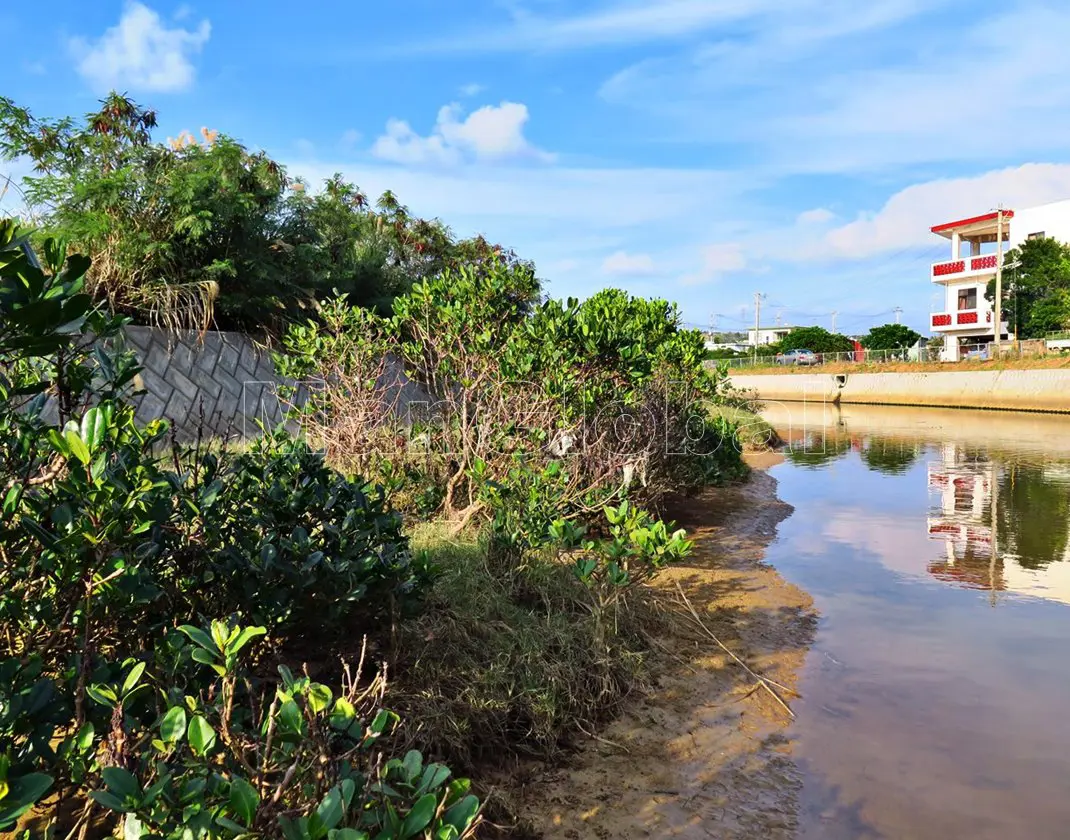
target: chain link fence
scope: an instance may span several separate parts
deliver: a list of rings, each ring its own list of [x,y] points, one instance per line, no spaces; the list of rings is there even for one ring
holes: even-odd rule
[[[804,361],[797,362],[793,357],[782,354],[750,356],[724,360],[730,369],[742,369],[760,367],[819,367],[823,365],[838,364],[876,365],[889,364],[927,364],[940,361],[942,348],[938,346],[933,347],[886,350],[863,350],[835,353],[816,353],[812,362]],[[989,359],[990,345],[986,343],[972,345],[968,345],[960,347],[960,357],[964,359]]]

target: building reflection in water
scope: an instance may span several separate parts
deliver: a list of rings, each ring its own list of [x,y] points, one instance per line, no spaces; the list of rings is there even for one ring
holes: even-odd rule
[[[928,463],[930,511],[927,521],[929,536],[944,543],[943,558],[929,563],[928,570],[933,577],[956,585],[990,592],[994,606],[1003,592],[1034,596],[1070,604],[1070,466],[991,458],[985,452],[957,442],[940,444],[937,459]]]

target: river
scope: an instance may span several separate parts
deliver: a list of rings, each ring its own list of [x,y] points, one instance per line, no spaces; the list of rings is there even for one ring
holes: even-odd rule
[[[817,637],[806,659],[791,737],[802,775],[799,838],[863,838],[1063,838],[1070,831],[1070,417],[928,409],[782,405],[767,406],[766,416],[790,444],[786,461],[772,469],[781,497],[796,509],[781,525],[766,558],[785,578],[810,592],[820,613]]]

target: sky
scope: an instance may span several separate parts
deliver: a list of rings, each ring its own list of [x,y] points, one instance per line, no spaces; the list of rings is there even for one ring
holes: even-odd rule
[[[52,0],[45,4],[6,4],[0,13],[5,39],[5,94],[40,117],[85,113],[114,88],[159,111],[159,140],[206,126],[267,152],[313,186],[337,171],[374,196],[389,188],[417,215],[443,219],[459,236],[481,233],[533,260],[550,295],[583,297],[607,286],[677,301],[688,323],[724,331],[753,326],[755,293],[762,293],[763,324],[816,324],[854,333],[891,320],[898,306],[904,322],[926,333],[929,312],[942,309],[928,265],[947,256],[950,246],[930,226],[1004,207],[1024,207],[1070,197],[1070,4],[1063,0],[525,0],[394,0],[388,3],[201,3]],[[0,161],[0,173],[22,176],[25,166]]]

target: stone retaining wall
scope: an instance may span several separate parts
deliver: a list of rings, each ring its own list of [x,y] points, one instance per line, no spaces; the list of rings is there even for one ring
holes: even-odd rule
[[[143,367],[137,385],[147,392],[136,399],[137,419],[143,422],[163,417],[169,420],[181,438],[189,438],[203,427],[204,433],[212,436],[245,438],[259,433],[258,421],[270,428],[282,421],[283,412],[277,389],[284,382],[276,374],[269,353],[243,334],[230,332],[177,333],[146,327],[126,327],[125,335],[129,348],[136,353]]]

